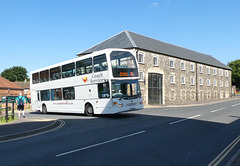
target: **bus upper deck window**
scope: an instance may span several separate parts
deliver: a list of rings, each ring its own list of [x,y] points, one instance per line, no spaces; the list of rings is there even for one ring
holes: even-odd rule
[[[107,70],[108,68],[107,64],[106,55],[104,54],[102,55],[96,56],[93,58],[94,64],[94,72],[103,71]]]

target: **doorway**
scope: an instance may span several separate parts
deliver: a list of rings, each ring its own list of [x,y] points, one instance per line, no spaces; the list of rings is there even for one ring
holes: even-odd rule
[[[155,104],[160,105],[163,103],[162,99],[163,101],[162,90],[162,78],[163,78],[162,74],[153,73],[149,73],[148,76],[148,104]]]

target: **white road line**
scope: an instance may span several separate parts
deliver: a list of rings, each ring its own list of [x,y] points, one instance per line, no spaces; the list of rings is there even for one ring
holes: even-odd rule
[[[233,107],[240,105],[240,103],[236,104],[230,106]]]
[[[191,119],[201,116],[201,114],[197,115],[183,119],[169,123],[170,125],[174,124],[185,121]]]
[[[77,149],[67,152],[55,155],[57,156],[55,157],[60,157],[66,155],[80,151],[81,151],[95,147],[109,143],[123,139],[137,135],[141,134],[147,131],[141,131],[139,132],[138,132],[124,136],[116,138],[110,140],[95,144],[91,145],[81,148]]]
[[[226,108],[221,108],[216,110],[210,111],[212,113],[217,112]]]

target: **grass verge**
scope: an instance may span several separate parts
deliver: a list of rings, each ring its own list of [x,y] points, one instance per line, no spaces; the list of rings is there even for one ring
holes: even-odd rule
[[[16,116],[12,117],[14,116],[8,116],[8,121],[6,122],[6,121],[5,117],[0,117],[0,125],[8,122],[10,122],[18,119],[17,118]]]

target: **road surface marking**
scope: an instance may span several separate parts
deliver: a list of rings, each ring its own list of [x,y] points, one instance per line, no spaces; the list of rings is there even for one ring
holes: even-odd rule
[[[207,165],[210,166],[215,166],[219,165],[219,164],[231,151],[238,143],[240,140],[240,134],[236,139],[223,150],[210,164]]]
[[[9,138],[5,140],[0,141],[0,143],[13,141],[22,139],[29,138],[35,136],[36,136],[50,132],[54,131],[61,128],[65,125],[65,121],[62,120],[55,120],[52,124],[48,125],[47,126],[36,129],[30,130],[26,132],[18,133],[15,134],[15,137],[14,135],[14,133],[12,138]],[[59,121],[60,124],[59,125],[52,128],[50,127],[53,126],[57,121]],[[51,129],[47,129],[49,126],[50,128]],[[11,136],[12,135],[8,136],[11,137]],[[33,132],[32,134],[30,133]],[[23,136],[20,135],[22,134]],[[36,134],[35,132],[36,130]],[[8,137],[7,135],[6,137]],[[42,130],[44,131],[41,131]]]
[[[198,115],[197,115],[183,119],[169,123],[170,125],[178,123],[191,119],[201,116],[201,114],[200,114]]]
[[[236,104],[230,106],[233,107],[240,105],[240,103]]]
[[[110,140],[95,144],[91,145],[81,148],[77,149],[67,152],[61,153],[62,154],[57,154],[56,157],[60,157],[66,155],[80,151],[81,151],[95,147],[106,144],[117,141],[123,139],[134,136],[141,134],[147,131],[141,131],[139,132],[138,132],[124,136],[116,138]]]
[[[217,112],[226,108],[221,108],[216,110],[210,111],[212,113]]]

